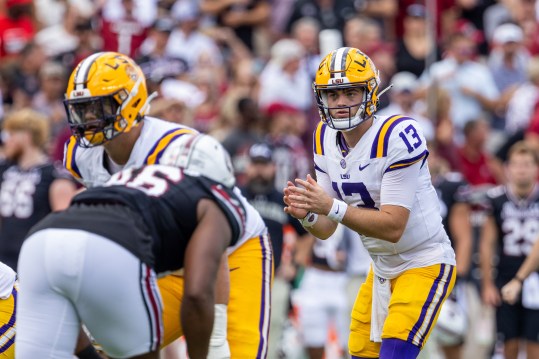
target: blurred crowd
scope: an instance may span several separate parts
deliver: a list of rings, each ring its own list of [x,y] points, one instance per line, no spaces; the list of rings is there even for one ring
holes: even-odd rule
[[[158,92],[151,105],[150,115],[191,126],[220,140],[232,157],[239,185],[250,191],[255,204],[258,193],[281,192],[288,181],[312,172],[312,133],[319,120],[311,85],[320,60],[330,51],[341,46],[357,47],[368,55],[379,69],[383,88],[393,86],[380,100],[379,115],[403,114],[415,118],[423,128],[431,153],[430,162],[435,162],[434,175],[455,174],[467,190],[461,200],[471,207],[472,252],[459,269],[460,280],[480,284],[478,244],[480,228],[485,217],[482,198],[488,189],[507,182],[504,166],[510,146],[522,139],[539,152],[539,1],[529,0],[213,0],[0,0],[0,119],[31,109],[40,114],[39,121],[46,124],[47,130],[34,130],[47,138],[34,145],[54,162],[62,161],[64,144],[70,135],[63,102],[68,76],[80,60],[97,51],[115,51],[132,56],[144,71],[150,91]],[[345,294],[350,284],[354,294],[368,269],[369,258],[345,238],[354,236],[345,230],[338,232],[334,243],[323,245],[314,240],[295,240],[306,232],[292,227],[277,206],[266,206],[267,198],[257,202],[264,218],[285,225],[282,243],[274,243],[282,263],[276,270],[276,283],[282,278],[282,315],[270,358],[308,356],[316,359],[326,346],[326,359],[346,347],[346,329],[351,298]],[[476,341],[485,347],[485,357],[493,355],[495,336],[478,332]],[[322,310],[318,321],[304,314]],[[0,205],[10,196],[0,187]],[[0,253],[9,239],[0,233]],[[321,327],[329,329],[302,335],[302,331]],[[325,270],[321,277],[312,277],[312,270]],[[2,226],[11,214],[2,210]],[[310,308],[312,296],[321,304]],[[321,281],[343,295],[328,291]],[[289,295],[289,287],[300,289]],[[480,322],[492,331],[492,324]],[[482,307],[477,293],[477,308]],[[251,148],[262,144],[268,148]]]

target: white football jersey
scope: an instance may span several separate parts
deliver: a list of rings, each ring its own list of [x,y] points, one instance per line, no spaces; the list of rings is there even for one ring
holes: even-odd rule
[[[340,132],[329,127],[321,121],[315,132],[313,145],[315,168],[318,182],[328,194],[343,201],[352,206],[380,209],[381,204],[390,204],[381,197],[382,179],[385,173],[402,169],[420,162],[421,167],[414,201],[405,230],[400,240],[396,243],[360,235],[364,245],[372,257],[375,274],[385,278],[393,278],[408,269],[443,263],[455,265],[455,256],[448,237],[443,227],[439,209],[438,197],[432,185],[426,161],[428,153],[424,136],[416,121],[411,118],[403,116],[380,117],[376,116],[371,127],[363,136],[354,148],[348,148]]]
[[[0,299],[6,299],[12,294],[12,290],[15,283],[17,275],[12,268],[8,266],[1,262],[0,263]]]
[[[134,167],[158,163],[166,147],[176,139],[184,134],[198,132],[189,127],[151,117],[145,116],[141,133],[134,146],[127,163],[119,169]],[[66,143],[64,149],[64,165],[76,179],[80,181],[85,187],[89,188],[102,185],[107,182],[114,173],[110,173],[105,167],[104,146],[99,146],[88,148],[83,148],[78,145],[76,138],[72,136]],[[234,191],[242,201],[245,208],[247,217],[245,230],[242,237],[235,245],[227,250],[231,253],[250,238],[267,234],[265,223],[255,208],[251,206],[241,193],[239,189],[235,187]]]

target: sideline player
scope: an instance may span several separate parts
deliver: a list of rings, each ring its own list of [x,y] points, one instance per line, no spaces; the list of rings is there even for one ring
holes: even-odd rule
[[[374,262],[367,279],[360,289],[351,316],[349,351],[353,358],[416,358],[428,338],[436,320],[441,306],[453,287],[455,279],[455,255],[441,223],[436,192],[432,186],[426,160],[428,153],[422,130],[414,119],[398,115],[383,117],[374,116],[378,102],[379,74],[371,59],[356,48],[344,47],[331,52],[322,61],[317,71],[314,86],[321,120],[314,134],[314,158],[317,181],[308,175],[306,180],[296,179],[297,186],[290,182],[285,190],[286,212],[299,219],[306,228],[318,238],[329,238],[340,222],[359,233]]]
[[[518,272],[537,239],[539,199],[539,188],[537,184],[537,178],[539,171],[539,159],[533,149],[524,142],[518,142],[509,149],[506,171],[508,179],[507,185],[493,188],[487,194],[488,215],[483,225],[480,243],[480,262],[482,274],[482,297],[484,303],[496,308],[496,326],[498,335],[504,344],[504,358],[517,359],[521,341],[525,341],[528,358],[539,358],[539,298],[537,294],[539,287],[539,277],[529,278],[520,300],[513,303],[502,303],[499,290],[513,279],[520,278]],[[498,255],[498,260],[494,266],[494,255]]]
[[[185,134],[197,132],[191,128],[145,116],[153,95],[148,96],[144,75],[136,63],[125,55],[111,52],[103,52],[91,55],[82,61],[73,72],[69,80],[65,103],[69,122],[74,134],[66,144],[64,162],[67,169],[88,188],[103,184],[115,173],[122,169],[147,164],[158,164],[167,146]],[[266,358],[269,323],[272,270],[272,253],[266,227],[258,212],[244,199],[236,188],[235,192],[241,199],[247,213],[246,231],[236,245],[229,249],[228,265],[230,269],[230,299],[226,311],[221,304],[215,307],[220,319],[216,320],[212,345],[218,352],[217,358],[222,357],[221,349],[227,338],[230,346],[231,357],[242,359]],[[182,293],[177,289],[183,286],[181,277],[170,275],[159,280],[159,287],[164,301],[164,346],[171,342],[182,334],[179,316]]]
[[[240,238],[244,227],[245,211],[232,189],[235,180],[228,155],[215,139],[202,135],[188,135],[187,144],[176,142],[163,155],[165,163],[176,166],[151,165],[138,168],[131,167],[116,174],[102,187],[91,188],[75,196],[68,210],[50,215],[32,229],[22,248],[20,258],[21,291],[19,295],[18,324],[16,354],[19,359],[42,358],[71,359],[82,321],[109,356],[121,358],[159,358],[159,348],[162,338],[162,305],[155,275],[184,268],[184,293],[181,311],[181,319],[190,358],[206,359],[214,320],[214,292],[218,269],[224,252]],[[220,182],[212,181],[199,175],[200,162],[212,163],[214,171],[207,176]]]

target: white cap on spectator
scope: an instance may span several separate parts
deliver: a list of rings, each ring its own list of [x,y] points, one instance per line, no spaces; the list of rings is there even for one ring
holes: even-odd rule
[[[392,90],[396,92],[402,92],[407,91],[412,92],[416,89],[418,85],[418,81],[417,77],[413,73],[404,71],[396,74],[392,77],[391,82],[393,86]]]
[[[521,42],[523,39],[523,32],[521,28],[517,25],[508,23],[499,26],[494,30],[493,37],[493,42],[500,44],[505,44],[511,42]]]
[[[47,78],[62,78],[66,77],[66,73],[63,65],[57,62],[51,61],[46,61],[41,67],[39,73],[40,77]]]
[[[171,13],[174,18],[175,19],[180,22],[185,21],[196,20],[199,16],[199,10],[198,3],[194,1],[190,0],[181,0],[175,2],[171,10]]]
[[[302,45],[297,40],[289,39],[281,39],[274,44],[271,49],[271,61],[277,65],[281,67],[285,65],[289,61],[302,58],[304,54],[304,50]]]
[[[184,103],[190,108],[194,108],[198,106],[203,103],[206,99],[206,95],[201,91],[194,85],[188,82],[174,79],[166,79],[161,83],[159,91],[164,98],[168,98],[173,99],[180,101]]]

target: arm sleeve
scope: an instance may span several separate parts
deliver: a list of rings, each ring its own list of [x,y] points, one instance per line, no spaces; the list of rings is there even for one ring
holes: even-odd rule
[[[423,134],[420,124],[413,119],[408,117],[402,117],[402,118],[390,120],[396,125],[392,128],[389,121],[387,126],[389,134],[386,165],[382,180],[380,196],[380,201],[381,205],[397,205],[411,210],[413,205],[417,189],[421,182],[421,172],[426,164],[426,159],[428,155],[426,144],[426,140]]]
[[[382,178],[381,191],[381,205],[397,205],[411,210],[413,205],[418,184],[418,179],[422,164],[418,162],[410,166],[396,171],[387,172]]]

